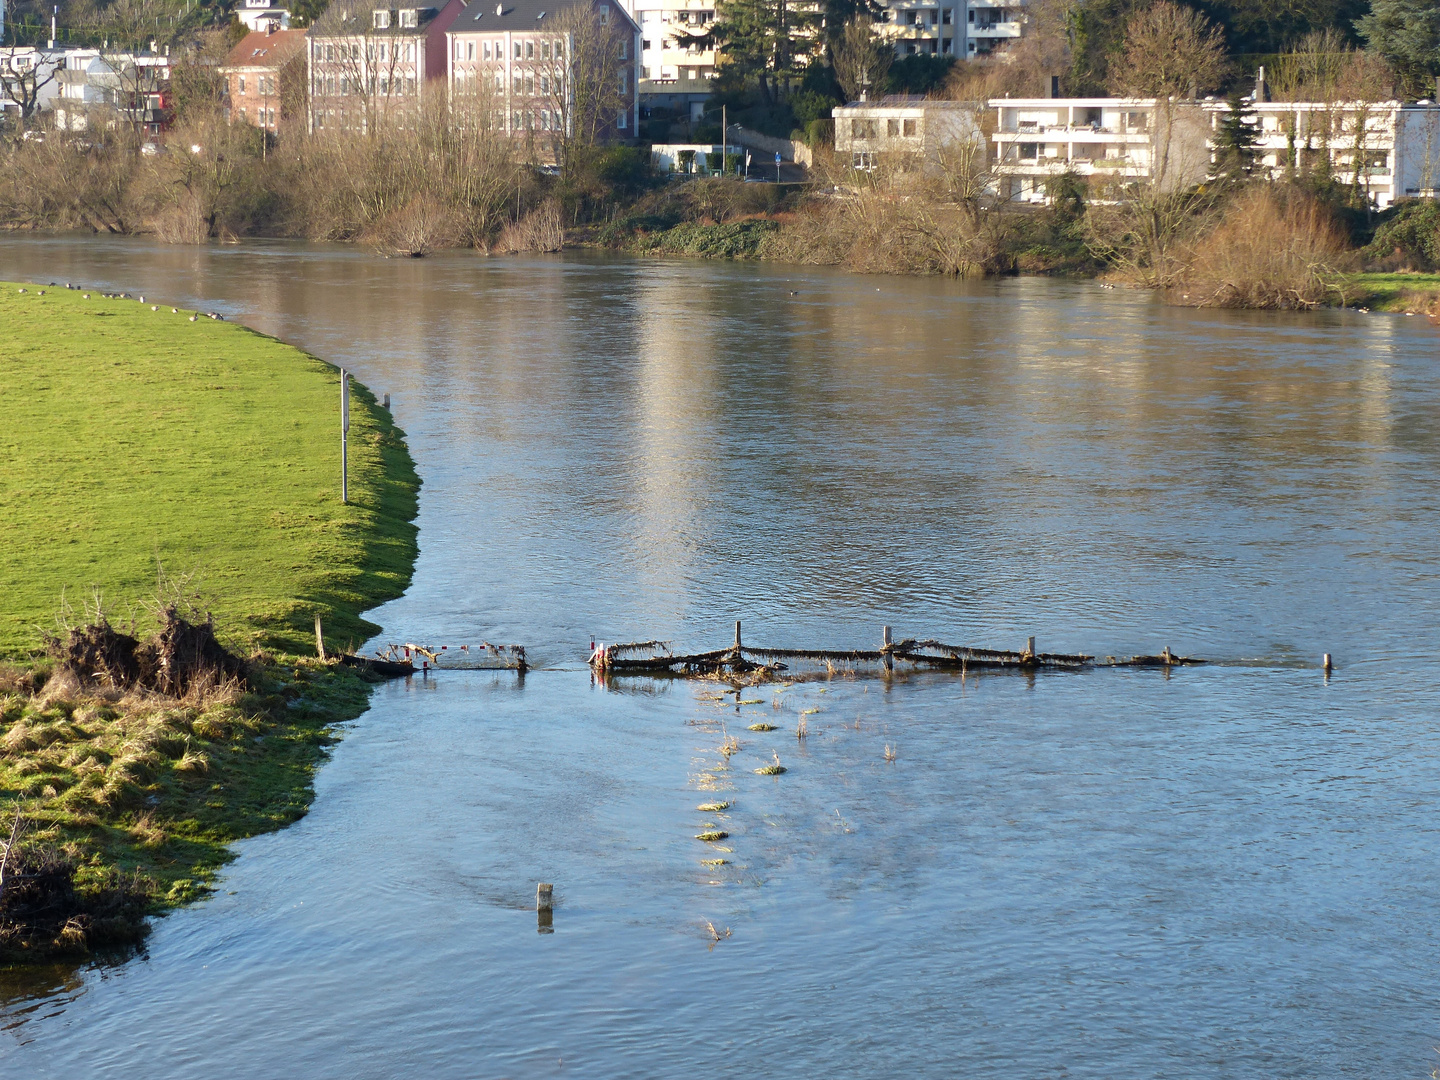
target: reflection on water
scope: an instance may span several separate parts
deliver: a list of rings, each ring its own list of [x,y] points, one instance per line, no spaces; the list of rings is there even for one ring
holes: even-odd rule
[[[408,595],[378,610],[387,640],[526,642],[532,674],[449,673],[383,688],[318,778],[315,811],[285,832],[248,841],[213,900],[160,921],[143,960],[10,990],[0,1068],[20,1076],[111,1075],[145,1059],[169,1077],[225,1075],[238,1060],[259,1076],[755,1075],[1423,1076],[1437,1038],[1435,841],[1437,698],[1421,654],[1438,629],[1435,332],[1418,318],[1183,311],[1080,282],[889,280],[778,267],[605,259],[382,261],[348,249],[259,244],[201,250],[43,238],[0,245],[0,276],[86,281],[218,309],[348,367],[393,402],[423,475],[420,564]],[[723,643],[738,616],[752,641],[783,646],[872,644],[880,628],[980,645],[1110,653],[1174,651],[1254,665],[1019,678],[940,675],[758,689],[721,706],[708,685],[646,681],[594,686],[580,661],[591,638],[668,637],[685,647]],[[555,882],[553,933],[537,935],[536,882]],[[1317,666],[1324,651],[1340,665],[1328,683]],[[784,776],[755,774],[778,755]]]

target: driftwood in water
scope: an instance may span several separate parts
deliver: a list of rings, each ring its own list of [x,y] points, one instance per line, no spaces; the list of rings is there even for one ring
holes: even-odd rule
[[[1046,669],[1080,669],[1096,665],[1094,655],[1043,653],[1036,650],[1033,636],[1022,651],[1000,650],[951,645],[934,639],[904,639],[892,642],[889,626],[884,628],[884,644],[878,649],[805,649],[744,646],[740,636],[741,625],[737,621],[735,643],[729,647],[688,654],[671,653],[667,642],[653,641],[593,646],[588,663],[598,672],[608,675],[631,674],[656,674],[699,675],[764,673],[787,671],[795,661],[814,661],[833,669],[835,664],[881,664],[888,674],[897,662],[943,669],[1003,669],[1023,671]],[[1205,661],[1178,655],[1166,647],[1159,656],[1137,656],[1124,660],[1108,657],[1103,666],[1166,667],[1197,664]],[[637,656],[630,654],[647,651],[649,655]]]
[[[1119,667],[1165,667],[1199,665],[1207,662],[1203,659],[1182,656],[1172,653],[1168,646],[1158,655],[1138,655],[1123,659],[1107,657],[1104,666]]]

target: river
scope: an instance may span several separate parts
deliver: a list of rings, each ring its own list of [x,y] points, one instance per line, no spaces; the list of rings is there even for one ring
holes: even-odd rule
[[[76,281],[217,311],[347,366],[392,404],[422,475],[419,560],[411,590],[373,614],[385,641],[524,642],[531,674],[450,672],[381,687],[319,774],[313,812],[289,829],[242,843],[214,898],[160,920],[143,956],[0,989],[0,1073],[7,1077],[934,1077],[1428,1077],[1440,1042],[1440,691],[1433,671],[1440,624],[1440,339],[1425,319],[1330,311],[1288,314],[1185,310],[1085,281],[872,278],[784,266],[598,257],[380,259],[356,249],[261,242],[197,249],[75,236],[0,240],[0,279]],[[594,685],[583,660],[590,641],[661,637],[687,648],[724,645],[740,617],[748,643],[874,647],[881,629],[977,645],[1115,654],[1172,649],[1218,662],[1174,671],[845,679],[749,692],[761,705],[717,707],[710,684]],[[555,882],[554,933],[537,933],[536,882]],[[722,854],[693,837],[711,825],[730,832]],[[726,771],[717,748],[726,733],[743,743]],[[695,810],[717,796],[734,804],[720,815]],[[777,754],[787,774],[756,775]]]

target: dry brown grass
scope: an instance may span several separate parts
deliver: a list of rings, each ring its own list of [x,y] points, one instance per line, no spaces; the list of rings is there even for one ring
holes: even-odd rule
[[[1005,242],[1006,219],[1001,213],[965,203],[947,201],[926,185],[881,182],[850,193],[812,202],[765,244],[762,254],[766,258],[800,263],[839,266],[858,273],[980,275],[1002,271],[1009,265]]]
[[[548,253],[560,251],[564,243],[564,231],[559,206],[552,201],[548,201],[519,220],[506,224],[492,250],[506,254],[531,252]]]
[[[1238,195],[1226,209],[1220,225],[1199,241],[1172,299],[1191,306],[1278,309],[1312,308],[1342,296],[1342,275],[1355,261],[1344,234],[1328,210],[1302,192],[1254,186]]]

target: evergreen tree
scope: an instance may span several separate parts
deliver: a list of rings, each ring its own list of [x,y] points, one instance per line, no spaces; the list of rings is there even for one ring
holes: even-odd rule
[[[685,38],[703,49],[716,48],[724,52],[728,76],[757,82],[763,103],[773,105],[777,96],[809,61],[823,40],[817,30],[822,17],[815,5],[804,0],[718,0],[716,18],[706,36]]]
[[[1430,81],[1440,70],[1440,6],[1432,0],[1373,0],[1371,13],[1358,21],[1357,28],[1369,47],[1379,53],[1393,65],[1402,78],[1406,92],[1416,96],[1434,96]]]
[[[1216,176],[1240,183],[1249,177],[1255,164],[1255,147],[1258,141],[1258,119],[1252,103],[1243,98],[1237,89],[1228,98],[1228,110],[1220,119],[1214,140],[1216,152]]]

